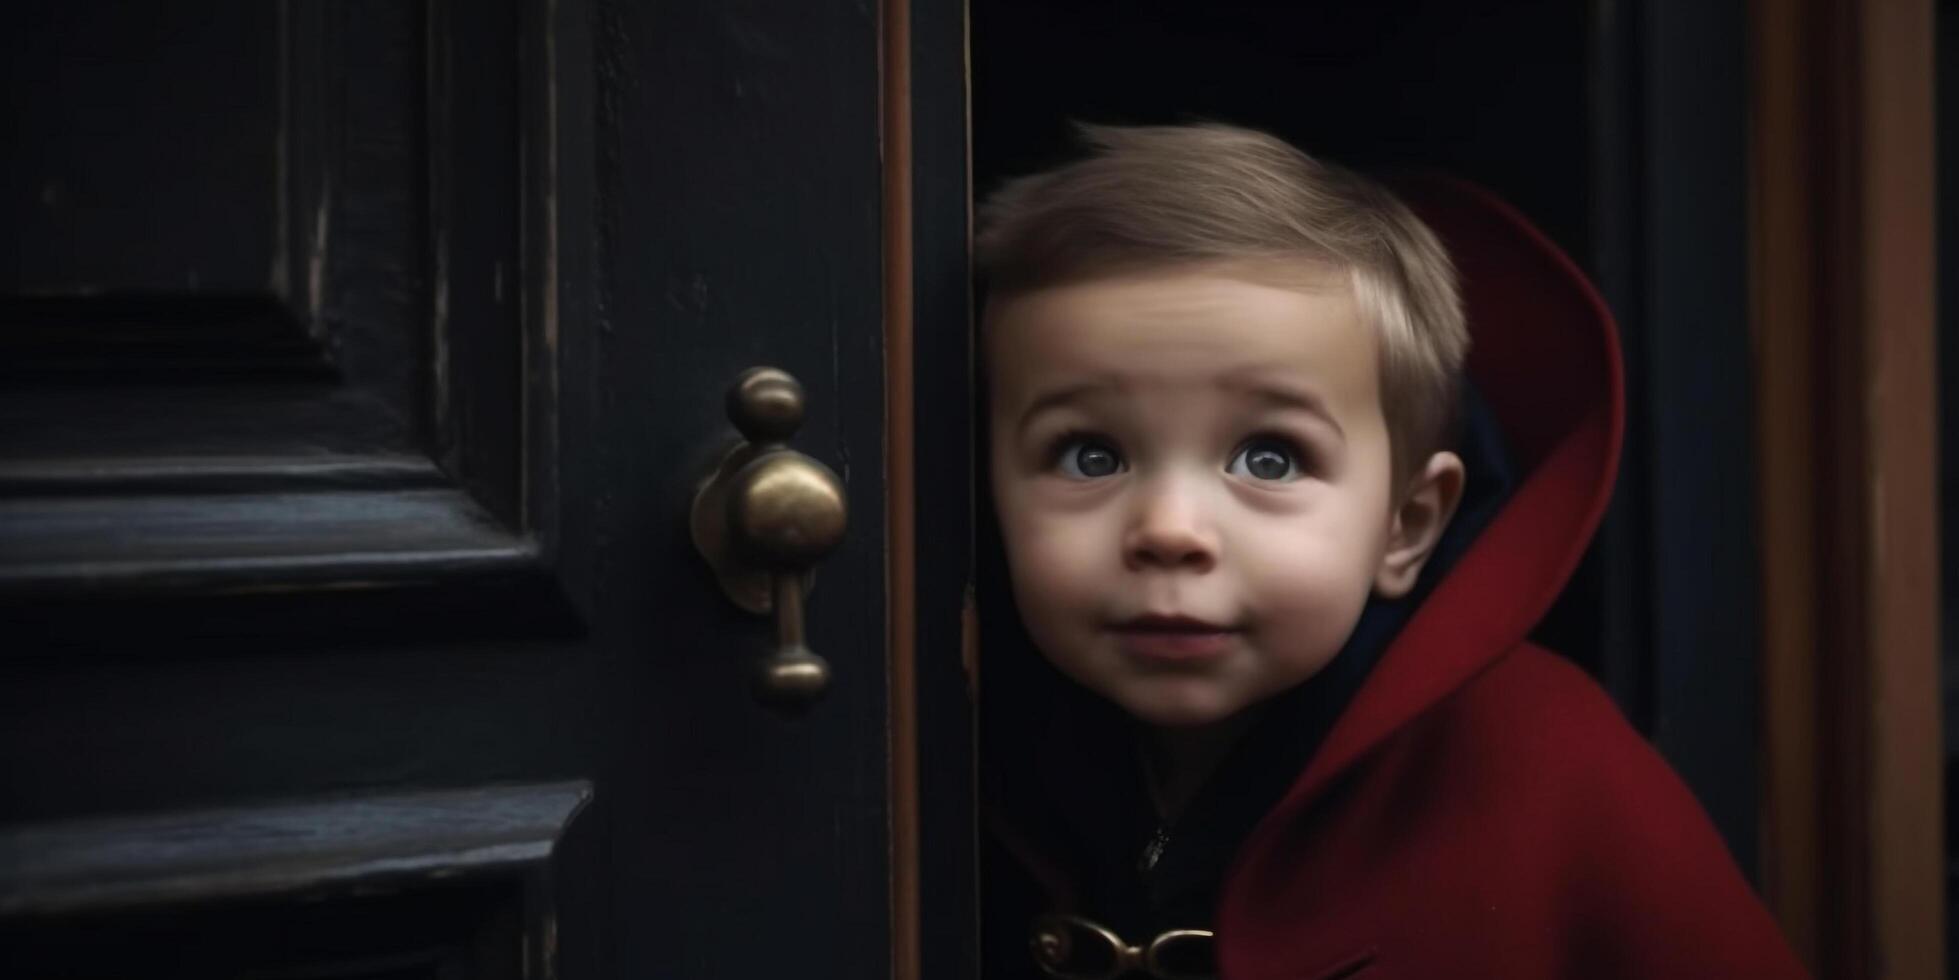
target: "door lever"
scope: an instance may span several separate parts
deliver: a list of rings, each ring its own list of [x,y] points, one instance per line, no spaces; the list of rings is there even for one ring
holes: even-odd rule
[[[771,367],[753,367],[742,373],[727,393],[727,415],[743,437],[696,492],[690,520],[694,545],[717,575],[724,593],[736,606],[758,615],[775,614],[776,649],[759,662],[752,686],[758,701],[789,712],[806,707],[822,696],[831,673],[827,662],[807,647],[804,618],[806,594],[813,581],[812,567],[840,543],[846,528],[846,496],[842,484],[826,465],[786,445],[805,419],[805,398],[802,386],[787,372]]]

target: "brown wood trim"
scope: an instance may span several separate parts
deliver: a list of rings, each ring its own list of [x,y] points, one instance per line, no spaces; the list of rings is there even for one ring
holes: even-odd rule
[[[884,308],[886,431],[887,646],[889,661],[889,767],[891,902],[891,974],[894,980],[918,980],[921,974],[920,805],[916,651],[917,632],[914,353],[914,290],[911,117],[911,26],[909,0],[883,0],[881,26],[884,259]]]
[[[1764,794],[1761,866],[1765,895],[1803,959],[1827,977],[1930,976],[1943,974],[1942,745],[1938,700],[1937,407],[1932,163],[1934,70],[1930,0],[1757,0],[1752,12],[1754,103],[1752,142],[1754,339],[1763,585]]]
[[[1862,7],[1862,86],[1860,141],[1863,153],[1863,320],[1865,328],[1871,529],[1869,599],[1873,620],[1867,638],[1873,661],[1870,688],[1871,761],[1872,899],[1877,960],[1887,976],[1925,977],[1945,974],[1942,794],[1943,741],[1940,720],[1937,385],[1936,287],[1934,225],[1934,18],[1931,0],[1873,0]]]
[[[1760,870],[1765,897],[1799,956],[1813,968],[1817,967],[1820,844],[1817,737],[1816,529],[1815,454],[1809,421],[1816,327],[1811,262],[1816,246],[1812,215],[1804,206],[1814,178],[1798,162],[1811,159],[1807,111],[1816,97],[1805,90],[1806,5],[1799,0],[1758,0],[1752,12],[1754,75],[1751,142],[1751,282],[1761,545],[1763,719],[1765,742]]]

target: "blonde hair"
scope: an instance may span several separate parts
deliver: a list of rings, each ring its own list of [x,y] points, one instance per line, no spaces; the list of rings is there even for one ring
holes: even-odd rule
[[[1453,265],[1437,237],[1382,185],[1346,169],[1314,159],[1271,135],[1222,124],[1138,127],[1082,126],[1080,133],[1090,152],[1073,163],[1009,182],[982,205],[976,244],[977,271],[990,298],[1021,293],[1137,267],[1226,260],[1302,261],[1347,271],[1354,297],[1378,336],[1381,393],[1397,487],[1452,439],[1462,367],[1469,341]]]

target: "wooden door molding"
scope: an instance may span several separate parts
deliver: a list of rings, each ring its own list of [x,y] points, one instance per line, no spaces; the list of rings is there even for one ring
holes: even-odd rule
[[[880,6],[881,117],[885,384],[887,595],[887,646],[890,731],[889,786],[891,845],[891,975],[894,980],[917,980],[921,975],[921,913],[918,692],[917,687],[917,602],[918,562],[915,437],[917,409],[915,405],[912,116],[912,45],[910,0],[883,0]]]
[[[0,943],[14,963],[60,965],[78,975],[208,970],[226,975],[280,970],[341,975],[381,961],[400,970],[446,975],[552,977],[557,975],[558,854],[571,824],[592,797],[589,782],[569,782],[399,793],[0,827]],[[378,957],[362,944],[412,931],[410,949]]]
[[[452,0],[387,5],[295,0],[210,17],[178,8],[144,10],[142,30],[172,42],[132,53],[126,34],[97,34],[91,6],[47,7],[15,65],[22,81],[64,96],[30,103],[4,184],[5,216],[19,238],[15,263],[0,271],[0,527],[0,592],[17,601],[128,593],[169,596],[338,590],[366,591],[547,574],[556,548],[556,253],[549,5],[545,0],[499,0],[458,12]],[[235,63],[233,77],[198,68]]]
[[[312,900],[463,878],[543,875],[573,819],[591,799],[592,786],[583,780],[556,783],[356,796],[335,799],[6,826],[0,830],[0,856],[9,872],[0,882],[0,916],[118,912],[162,906],[263,897]]]
[[[1762,870],[1765,895],[1805,960],[1827,977],[1930,976],[1944,973],[1944,871],[1941,811],[1942,738],[1939,728],[1936,337],[1934,321],[1932,4],[1922,0],[1765,0],[1754,5],[1753,246],[1755,360],[1762,542],[1765,751]]]

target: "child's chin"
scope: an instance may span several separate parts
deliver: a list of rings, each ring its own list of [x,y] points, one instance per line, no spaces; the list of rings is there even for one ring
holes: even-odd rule
[[[1234,707],[1213,698],[1129,698],[1121,704],[1131,716],[1147,724],[1162,728],[1192,728],[1218,723],[1234,714]]]

